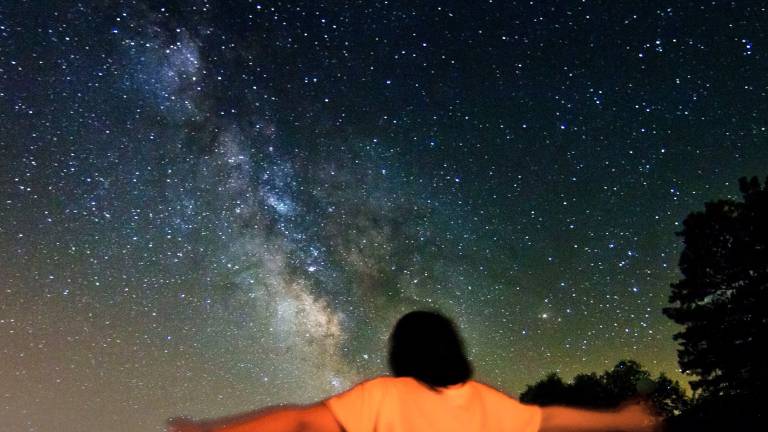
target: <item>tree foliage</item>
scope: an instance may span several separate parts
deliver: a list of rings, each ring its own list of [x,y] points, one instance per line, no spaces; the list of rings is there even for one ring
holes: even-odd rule
[[[704,211],[691,213],[685,220],[683,230],[677,234],[685,241],[679,264],[683,278],[672,285],[671,306],[663,310],[666,315],[685,328],[674,336],[681,343],[678,352],[679,363],[683,371],[697,377],[690,385],[704,398],[734,398],[747,401],[759,396],[760,389],[765,387],[768,374],[768,351],[764,350],[768,337],[768,178],[762,187],[757,177],[740,179],[740,190],[744,201],[722,200],[706,203]]]
[[[604,372],[600,375],[593,373],[576,375],[570,383],[564,383],[557,373],[552,373],[536,383],[528,386],[520,396],[520,401],[542,405],[566,405],[590,408],[613,408],[630,399],[641,397],[651,401],[658,413],[666,417],[682,412],[688,405],[688,399],[679,383],[661,374],[656,379],[636,361],[624,360],[617,363],[613,369]]]

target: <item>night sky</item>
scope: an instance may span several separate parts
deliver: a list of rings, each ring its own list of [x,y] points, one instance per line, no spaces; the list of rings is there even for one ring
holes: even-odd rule
[[[386,371],[386,337],[397,317],[415,308],[437,307],[460,323],[479,379],[515,394],[553,370],[568,378],[579,372],[603,371],[625,357],[680,380],[672,335],[679,329],[661,313],[678,272],[681,220],[708,200],[737,196],[739,176],[765,175],[768,168],[768,12],[759,1],[505,1],[91,2],[0,0],[0,415],[3,431],[158,431],[170,415],[215,416],[282,402],[311,402]]]

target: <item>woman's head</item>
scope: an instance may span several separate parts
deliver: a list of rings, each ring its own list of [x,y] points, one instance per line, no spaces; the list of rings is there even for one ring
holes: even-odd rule
[[[433,387],[441,387],[466,382],[472,375],[472,368],[465,354],[461,339],[452,321],[438,312],[422,311],[413,311],[401,317],[395,326],[390,338],[389,362],[392,373],[397,377],[406,376],[415,378]]]

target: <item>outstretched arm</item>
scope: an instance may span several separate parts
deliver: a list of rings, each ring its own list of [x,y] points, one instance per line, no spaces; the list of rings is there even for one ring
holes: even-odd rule
[[[550,406],[542,408],[542,421],[539,431],[547,432],[575,431],[580,432],[615,431],[638,432],[650,432],[658,429],[661,420],[652,414],[645,404],[633,403],[614,410],[603,411],[573,408],[561,406]]]
[[[274,431],[287,432],[296,431],[319,432],[344,432],[328,407],[323,402],[318,404],[302,407],[273,407],[237,415],[216,419],[193,421],[183,418],[172,419],[168,423],[167,432],[269,432]]]

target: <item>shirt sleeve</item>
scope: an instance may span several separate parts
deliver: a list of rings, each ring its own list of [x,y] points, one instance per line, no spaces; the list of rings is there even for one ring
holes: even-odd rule
[[[536,432],[540,429],[543,415],[541,407],[537,405],[521,403],[520,401],[492,387],[482,384],[479,387],[484,395],[485,401],[490,412],[489,414],[498,420],[498,424],[501,430],[519,432]]]
[[[374,430],[377,413],[383,396],[383,387],[385,380],[379,378],[360,383],[348,390],[332,397],[324,401],[325,405],[330,409],[336,419],[342,426],[346,432],[370,432]]]
[[[508,430],[524,432],[536,432],[540,429],[542,420],[542,410],[540,406],[536,405],[522,403],[513,398],[509,398],[507,403],[509,407],[507,412],[508,420],[510,424]]]

